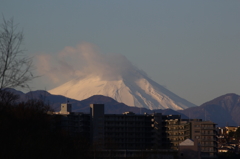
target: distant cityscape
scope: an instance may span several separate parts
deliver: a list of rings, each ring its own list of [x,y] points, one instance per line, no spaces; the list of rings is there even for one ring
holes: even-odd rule
[[[61,110],[58,112],[53,112],[52,114],[58,122],[55,126],[60,129],[65,130],[72,136],[83,136],[91,141],[96,147],[96,151],[93,153],[95,157],[100,158],[112,158],[110,157],[118,158],[135,157],[143,154],[152,154],[150,158],[158,157],[166,155],[166,149],[168,157],[173,158],[177,156],[181,158],[218,158],[218,153],[232,152],[237,154],[239,150],[238,146],[240,142],[232,135],[230,138],[229,134],[236,132],[237,127],[229,127],[220,128],[216,127],[217,124],[210,121],[204,121],[201,119],[182,119],[180,115],[163,115],[160,113],[146,114],[148,113],[140,114],[136,114],[132,112],[126,112],[122,114],[104,114],[104,104],[91,104],[89,108],[89,113],[72,112],[72,107],[70,103],[61,104]],[[156,152],[153,150],[159,150]]]

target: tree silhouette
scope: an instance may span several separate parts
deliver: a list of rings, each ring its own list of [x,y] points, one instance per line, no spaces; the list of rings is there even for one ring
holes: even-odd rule
[[[32,59],[24,55],[25,50],[21,48],[21,47],[23,40],[23,33],[22,31],[18,32],[17,29],[17,25],[14,24],[13,19],[7,20],[3,17],[3,22],[0,26],[0,101],[5,104],[5,106],[12,104],[12,102],[16,101],[19,97],[13,93],[6,88],[17,88],[15,87],[29,88],[28,83],[29,82],[35,78],[35,76],[33,76],[32,69],[33,68],[32,63]]]

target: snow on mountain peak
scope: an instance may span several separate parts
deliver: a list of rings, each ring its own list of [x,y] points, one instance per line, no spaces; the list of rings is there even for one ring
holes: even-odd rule
[[[167,109],[169,108],[175,110],[181,110],[190,107],[195,106],[195,105],[179,97],[160,85],[143,75],[139,74],[135,77],[132,73],[132,76],[128,78],[126,77],[119,78],[118,80],[108,80],[102,79],[97,76],[89,76],[85,78],[81,79],[75,79],[68,82],[60,86],[49,91],[52,94],[56,94],[79,100],[82,100],[90,97],[94,95],[102,95],[110,97],[118,101],[127,105],[132,106],[141,107],[153,110],[154,109]]]

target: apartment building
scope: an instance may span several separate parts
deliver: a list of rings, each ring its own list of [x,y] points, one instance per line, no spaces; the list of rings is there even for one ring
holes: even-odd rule
[[[180,115],[165,115],[161,118],[163,118],[163,126],[162,130],[163,138],[163,146],[171,149],[178,150],[178,147],[180,143],[187,139],[191,138],[191,134],[190,133],[191,127],[189,122],[187,121],[182,120]]]
[[[162,115],[161,113],[147,114],[137,114],[130,112],[126,112],[122,114],[104,114],[104,104],[90,104],[90,114],[71,112],[71,104],[61,104],[61,112],[53,113],[61,118],[61,128],[68,131],[71,135],[80,135],[85,136],[102,149],[115,150],[140,150],[163,149],[168,149],[177,150],[180,143],[187,139],[197,140],[201,147],[201,154],[202,158],[217,158],[217,141],[215,128],[216,124],[210,121],[203,121],[200,119],[181,119],[181,115]]]
[[[91,121],[90,114],[87,114],[79,112],[72,112],[71,109],[71,104],[61,104],[61,108],[60,112],[54,112],[53,115],[55,115],[55,125],[56,127],[66,131],[68,133],[73,136],[81,136],[85,138],[90,139],[91,135],[90,133],[91,131]]]
[[[201,154],[202,158],[216,158],[217,156],[218,149],[217,142],[217,135],[216,124],[210,121],[191,121],[191,138],[199,141],[199,142],[201,146]]]
[[[180,143],[187,139],[191,139],[195,140],[200,144],[201,148],[201,157],[204,158],[217,158],[217,151],[218,153],[217,144],[217,137],[216,124],[210,121],[203,121],[200,119],[181,119],[181,115],[165,115],[167,116],[163,116],[163,126],[165,127],[163,131],[164,137],[163,136],[164,143],[163,143],[167,148],[178,150],[178,147]]]
[[[89,138],[94,143],[103,148],[128,149],[140,149],[140,150],[156,148],[162,148],[161,141],[162,116],[160,113],[152,114],[137,114],[130,112],[126,112],[122,114],[104,114],[104,104],[90,104],[90,114],[73,112],[71,110],[71,104],[62,104],[60,112],[54,112],[54,115],[58,117],[60,122],[57,126],[66,131],[71,135],[80,135]]]
[[[119,149],[140,149],[140,150],[156,148],[160,148],[162,147],[161,143],[161,114],[156,114],[150,115],[146,114],[142,115],[138,114],[135,114],[131,112],[127,112],[123,114],[106,114],[104,119],[105,119],[104,125],[105,127],[104,129],[105,141],[111,141],[116,144]]]

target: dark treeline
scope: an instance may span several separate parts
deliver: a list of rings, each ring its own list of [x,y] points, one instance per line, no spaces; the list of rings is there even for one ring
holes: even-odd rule
[[[5,95],[0,97],[0,158],[87,158],[88,154],[89,146],[89,142],[84,139],[85,138],[69,136],[67,132],[57,128],[55,122],[57,122],[54,116],[48,115],[47,111],[51,111],[49,106],[42,101],[36,100],[31,100],[24,102],[16,103],[17,96],[16,96],[8,92],[3,94]]]

